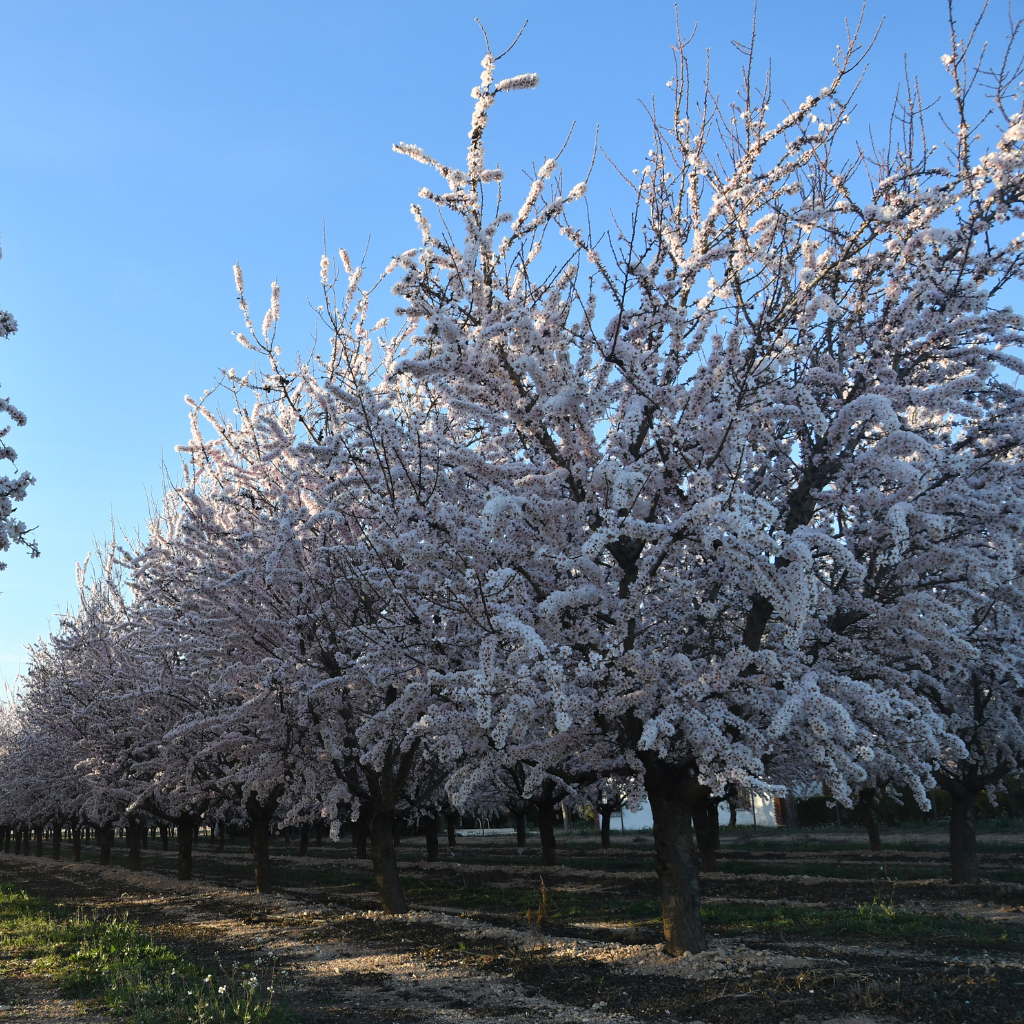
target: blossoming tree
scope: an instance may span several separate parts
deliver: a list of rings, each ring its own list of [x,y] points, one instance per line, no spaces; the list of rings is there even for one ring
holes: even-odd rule
[[[28,488],[34,481],[29,473],[24,471],[15,476],[0,476],[0,554],[9,550],[12,545],[19,544],[27,547],[32,557],[37,557],[39,552],[37,542],[29,537],[30,530],[22,520],[15,518],[16,504],[24,499]],[[14,466],[17,458],[16,452],[5,440],[11,429],[11,422],[0,428],[0,462],[8,461]],[[10,419],[14,425],[23,426],[26,422],[26,416],[6,398],[0,398],[0,413]],[[0,340],[8,338],[17,331],[17,322],[6,310],[0,310]],[[0,571],[6,565],[0,561]]]
[[[977,164],[918,155],[908,143],[876,166],[843,163],[836,155],[859,51],[856,39],[838,56],[834,80],[774,125],[768,120],[769,90],[756,91],[748,75],[736,103],[726,111],[710,97],[688,109],[689,71],[680,51],[670,122],[655,122],[655,145],[637,178],[635,212],[608,246],[592,242],[567,221],[566,207],[584,188],[542,196],[556,165],[545,162],[520,213],[485,217],[485,191],[501,174],[484,166],[483,133],[494,96],[526,79],[493,83],[493,57],[485,60],[466,171],[455,170],[412,146],[398,148],[442,173],[449,191],[427,194],[464,232],[436,234],[417,207],[424,240],[397,289],[419,331],[402,368],[478,429],[476,441],[452,455],[488,486],[479,548],[502,562],[486,579],[502,582],[487,619],[496,655],[474,670],[473,700],[494,702],[542,679],[552,724],[602,778],[620,769],[642,777],[652,806],[667,948],[671,954],[705,947],[689,828],[706,796],[731,784],[800,792],[816,782],[850,803],[879,758],[924,801],[933,763],[955,742],[910,673],[868,656],[885,633],[892,595],[876,587],[880,561],[906,567],[905,523],[930,523],[942,465],[972,475],[958,423],[992,416],[988,393],[1018,336],[1019,317],[989,303],[997,284],[1018,274],[1019,242],[988,228],[1020,215],[1016,196],[1019,114],[1011,115],[995,152]],[[556,273],[539,271],[544,232],[556,224],[586,263],[566,257]],[[494,747],[503,745],[502,729],[484,726]],[[979,211],[947,229],[962,206]],[[622,767],[601,763],[613,751]]]

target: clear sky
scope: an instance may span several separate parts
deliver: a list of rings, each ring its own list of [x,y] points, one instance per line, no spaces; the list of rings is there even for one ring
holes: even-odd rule
[[[497,51],[529,20],[520,44],[500,65],[501,74],[539,72],[540,89],[499,99],[488,154],[509,173],[557,153],[573,120],[578,128],[562,160],[570,182],[585,176],[597,123],[604,148],[626,168],[643,165],[649,135],[640,101],[668,95],[675,13],[668,0],[449,0],[445,3],[185,0],[0,1],[0,304],[19,320],[20,332],[0,346],[0,389],[29,415],[28,426],[11,432],[20,465],[38,478],[19,514],[38,528],[39,560],[11,550],[0,578],[0,675],[11,682],[24,665],[23,645],[47,630],[52,612],[75,597],[74,567],[116,519],[129,530],[145,519],[147,495],[159,489],[161,460],[176,467],[174,447],[189,436],[183,394],[201,394],[220,368],[248,363],[231,332],[240,328],[231,267],[240,260],[253,306],[262,315],[272,278],[282,287],[281,344],[296,351],[306,345],[312,321],[305,296],[315,294],[325,226],[330,249],[369,250],[369,271],[419,240],[407,208],[421,185],[435,185],[430,170],[390,152],[393,141],[415,142],[445,161],[460,163],[483,46],[474,18],[481,18]],[[938,58],[949,49],[944,0],[867,0],[866,23],[872,32],[885,17],[855,117],[857,134],[885,124],[906,55],[928,98],[949,92]],[[827,82],[834,47],[845,39],[844,18],[858,18],[861,0],[762,0],[757,11],[761,65],[772,58],[777,96],[797,103]],[[750,38],[751,3],[679,3],[684,29],[699,23],[693,51],[710,48],[717,86],[725,93],[735,86],[740,59],[730,40]],[[606,208],[615,189],[611,172],[601,164],[589,192],[594,210]],[[983,34],[995,42],[1005,34],[1005,7],[998,7]],[[957,6],[964,24],[981,8],[977,0]]]

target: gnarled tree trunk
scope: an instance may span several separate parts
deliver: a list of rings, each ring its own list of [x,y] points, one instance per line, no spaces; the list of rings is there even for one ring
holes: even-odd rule
[[[73,862],[80,862],[82,854],[82,828],[76,825],[72,827],[72,852]]]
[[[307,822],[301,826],[299,847],[297,856],[302,857],[307,856],[310,834],[310,824]]]
[[[870,850],[874,852],[879,852],[883,849],[875,811],[876,790],[872,788],[861,790],[859,800],[863,809]]]
[[[600,808],[600,825],[601,845],[603,849],[609,849],[611,846],[610,833],[610,825],[612,814],[612,810],[610,806],[604,806]]]
[[[700,918],[700,897],[698,871],[693,846],[691,823],[695,804],[706,795],[706,789],[699,785],[694,767],[666,763],[655,757],[648,756],[643,759],[645,770],[645,787],[653,814],[656,866],[661,889],[663,925],[666,951],[670,956],[678,956],[685,952],[695,953],[707,949],[707,942]]]
[[[179,880],[190,880],[192,876],[192,852],[194,835],[192,818],[189,814],[183,814],[176,820],[177,846],[177,876]]]
[[[426,842],[427,858],[427,862],[437,862],[439,858],[439,845],[437,831],[437,818],[432,815],[424,819],[425,838]]]
[[[128,848],[129,870],[134,872],[141,870],[141,847],[145,825],[136,820],[131,820],[127,829],[127,844]]]
[[[114,829],[112,825],[97,826],[97,839],[99,846],[99,861],[100,865],[109,865],[111,857],[111,853],[114,842]]]
[[[446,814],[447,838],[449,849],[454,849],[456,845],[456,826],[459,819],[459,815],[453,814]]]
[[[518,849],[522,849],[526,847],[527,843],[527,827],[526,814],[524,810],[514,812],[514,816],[516,824],[516,840]]]
[[[788,795],[780,800],[779,805],[781,809],[781,814],[782,820],[776,823],[779,825],[787,828],[796,829],[800,827],[797,800],[793,795]]]
[[[701,863],[702,871],[717,871],[717,851],[720,845],[717,808],[718,802],[708,798],[701,798],[695,802],[692,809],[693,821]]]
[[[976,802],[977,794],[963,785],[950,788],[951,804],[950,833],[950,853],[952,872],[953,883],[978,883],[979,873],[976,839]]]
[[[159,832],[163,851],[169,851],[169,842],[168,827],[166,823],[162,822],[159,825]]]
[[[53,860],[60,861],[60,856],[62,836],[62,824],[56,820],[52,827],[52,850],[51,855]]]
[[[367,858],[367,845],[368,825],[366,820],[361,813],[358,819],[352,823],[352,828],[353,832],[352,841],[356,849],[356,857],[363,860]]]
[[[265,893],[271,891],[271,868],[269,854],[269,829],[275,806],[274,803],[263,804],[255,794],[250,794],[247,803],[247,811],[250,822],[250,843],[254,865],[256,893]]]
[[[396,859],[394,840],[395,817],[392,809],[384,806],[382,801],[375,809],[369,824],[374,873],[382,908],[386,914],[403,914],[409,911],[401,888]]]
[[[556,818],[554,802],[544,801],[537,804],[542,857],[542,866],[553,866],[556,862],[556,850],[555,827]]]

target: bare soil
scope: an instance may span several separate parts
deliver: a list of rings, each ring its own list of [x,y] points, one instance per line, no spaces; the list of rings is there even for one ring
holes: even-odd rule
[[[3,989],[0,995],[0,1024],[11,1022],[18,1024],[95,1024],[111,1024],[108,1016],[92,1012],[88,1013],[75,1001],[58,997],[51,990],[44,980],[13,977],[6,972],[3,976]]]

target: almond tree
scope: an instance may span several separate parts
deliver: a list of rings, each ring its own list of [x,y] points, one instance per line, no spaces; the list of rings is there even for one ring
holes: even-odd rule
[[[190,451],[205,467],[206,475],[197,475],[167,496],[164,514],[152,522],[149,543],[132,558],[133,612],[139,633],[154,658],[170,667],[162,700],[176,709],[162,745],[151,793],[162,802],[172,796],[178,815],[230,815],[237,806],[248,816],[258,892],[271,887],[268,837],[275,822],[287,823],[287,809],[302,801],[311,739],[303,730],[309,723],[299,682],[298,643],[293,627],[293,582],[282,558],[272,568],[267,561],[278,548],[275,534],[288,513],[293,492],[281,475],[287,468],[280,459],[257,459],[250,465],[195,435]],[[248,502],[258,494],[259,505]]]
[[[636,210],[609,242],[592,241],[566,221],[565,207],[584,187],[542,196],[555,164],[545,162],[520,213],[485,215],[487,189],[501,174],[484,166],[483,133],[495,95],[527,80],[493,81],[494,57],[485,58],[466,171],[455,170],[412,146],[398,148],[442,173],[449,191],[426,194],[464,234],[435,231],[417,206],[423,241],[397,288],[419,333],[402,367],[444,407],[476,426],[476,439],[448,456],[489,490],[475,549],[498,561],[486,580],[502,580],[480,634],[496,638],[476,676],[474,700],[508,702],[528,671],[547,690],[553,732],[567,734],[597,778],[616,771],[601,760],[609,747],[644,784],[652,807],[667,949],[673,954],[705,947],[689,828],[708,796],[734,784],[799,793],[817,781],[842,803],[851,803],[880,759],[922,800],[943,751],[961,749],[908,667],[881,658],[895,594],[877,585],[883,564],[908,573],[907,523],[937,527],[933,505],[948,470],[971,489],[970,423],[995,417],[991,430],[1014,432],[1018,392],[996,382],[998,366],[1013,368],[1020,319],[989,301],[999,285],[1019,275],[1019,241],[1000,225],[1018,216],[1019,113],[1010,114],[996,150],[977,164],[904,145],[880,160],[843,161],[837,154],[860,52],[855,37],[837,59],[835,79],[775,124],[769,120],[770,88],[756,90],[748,71],[736,102],[726,108],[707,92],[691,104],[688,68],[680,49],[669,121],[655,120],[655,145],[636,181]],[[544,232],[555,224],[586,260],[539,270]],[[1015,440],[1000,468],[1015,473]],[[1006,413],[990,406],[995,388],[1005,396]],[[485,725],[494,748],[503,736]]]
[[[856,679],[875,676],[901,692],[923,698],[944,723],[932,742],[936,782],[951,794],[950,849],[954,881],[978,880],[974,827],[977,795],[1024,767],[1021,675],[1020,562],[1023,484],[1024,395],[1014,382],[1024,365],[1016,355],[1024,320],[998,298],[1024,267],[1017,222],[1024,211],[1024,120],[1014,95],[1024,64],[1013,55],[1021,23],[1012,24],[1004,58],[990,73],[971,58],[970,47],[980,21],[964,39],[950,13],[951,52],[943,57],[956,97],[945,159],[935,162],[916,95],[905,95],[903,129],[890,149],[870,156],[871,202],[858,207],[845,195],[836,203],[862,221],[861,237],[876,236],[849,268],[847,282],[829,294],[841,306],[834,333],[844,353],[860,343],[870,360],[845,358],[847,380],[877,382],[872,390],[886,401],[877,433],[816,495],[820,510],[830,513],[856,562],[859,581],[819,626],[813,649],[819,660]],[[925,777],[879,724],[866,788],[881,780],[914,787],[913,776]],[[994,128],[995,147],[976,146]]]
[[[21,544],[27,547],[31,557],[37,557],[39,553],[37,542],[29,537],[30,530],[24,522],[14,517],[17,510],[16,503],[24,500],[28,487],[35,481],[29,473],[24,471],[15,476],[0,476],[0,553],[8,551],[12,545]],[[11,423],[0,428],[0,462],[7,461],[14,465],[17,459],[17,453],[5,440],[11,429]],[[0,414],[5,414],[15,425],[24,426],[27,420],[25,415],[6,398],[0,398]],[[17,322],[6,310],[0,310],[0,340],[10,337],[17,331]],[[0,570],[6,567],[4,562],[0,562]]]
[[[88,561],[78,569],[78,609],[62,615],[56,633],[30,647],[29,668],[19,695],[28,747],[37,750],[36,764],[23,778],[24,793],[37,789],[36,801],[49,817],[95,822],[101,839],[102,863],[108,858],[113,828],[122,823],[128,827],[130,868],[138,871],[143,814],[137,806],[140,791],[146,782],[145,771],[139,769],[160,740],[164,726],[144,696],[148,666],[134,646],[125,593],[109,546],[91,574]]]
[[[393,845],[396,815],[413,811],[417,794],[435,806],[422,782],[420,721],[426,706],[423,665],[408,653],[438,643],[433,623],[428,641],[408,630],[401,644],[389,643],[400,620],[390,613],[412,593],[392,581],[394,540],[416,516],[417,499],[430,485],[408,474],[414,463],[436,465],[430,418],[417,396],[401,395],[376,380],[371,340],[363,324],[365,306],[350,312],[355,282],[342,308],[329,310],[330,349],[322,359],[316,351],[294,371],[283,368],[274,339],[278,310],[277,288],[260,332],[252,325],[239,267],[235,276],[248,333],[240,337],[263,361],[242,379],[229,371],[222,385],[234,398],[230,417],[195,404],[192,443],[182,449],[189,461],[189,484],[178,490],[181,518],[140,565],[135,585],[149,595],[139,609],[184,656],[188,673],[218,694],[219,710],[204,706],[175,730],[176,737],[215,725],[216,743],[193,755],[195,763],[214,754],[224,765],[218,785],[233,785],[250,813],[255,838],[266,833],[261,819],[276,816],[281,825],[344,814],[368,824],[379,891],[386,912],[405,911]],[[257,855],[258,887],[270,882]],[[209,438],[200,431],[200,416],[205,416]]]

